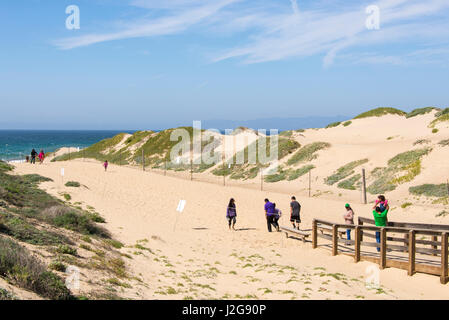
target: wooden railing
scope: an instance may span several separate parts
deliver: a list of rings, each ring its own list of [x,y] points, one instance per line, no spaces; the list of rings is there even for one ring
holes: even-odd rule
[[[354,248],[353,252],[346,250],[340,250],[345,254],[353,255],[356,263],[363,260],[379,263],[380,269],[388,267],[393,267],[407,270],[410,277],[417,272],[431,274],[440,276],[440,282],[445,285],[448,280],[448,242],[449,226],[444,226],[443,230],[435,230],[441,226],[435,225],[413,224],[389,222],[389,226],[383,227],[378,227],[374,225],[366,225],[362,223],[371,223],[370,219],[362,218],[360,225],[355,225],[339,224],[317,219],[313,219],[312,230],[312,247],[315,249],[318,245],[318,238],[329,240],[332,244],[332,255],[337,255],[339,251],[338,243],[342,244],[344,248]],[[338,236],[342,229],[354,231],[354,238],[350,240],[339,238]],[[393,251],[407,253],[408,255],[400,257],[387,256],[387,252]],[[364,237],[369,238],[376,238],[375,232],[380,233],[380,243],[374,242],[364,241]],[[362,247],[375,248],[380,248],[380,253],[362,252]],[[417,262],[417,254],[428,257]],[[406,225],[406,227],[393,226],[396,224]],[[424,240],[422,238],[430,237],[433,240]],[[421,239],[416,239],[420,235]],[[400,238],[398,235],[404,235]],[[403,245],[397,245],[398,242]]]

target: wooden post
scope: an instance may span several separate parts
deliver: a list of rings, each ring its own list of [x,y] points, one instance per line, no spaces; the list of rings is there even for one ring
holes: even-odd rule
[[[387,241],[386,233],[386,229],[383,227],[382,226],[380,231],[381,233],[380,253],[380,269],[385,269],[386,265],[386,239]]]
[[[309,193],[309,197],[311,197],[311,170],[309,170],[309,175],[308,173],[309,181],[308,191]]]
[[[317,248],[317,239],[318,241],[317,232],[317,223],[315,219],[314,219],[312,223],[312,248],[315,249]]]
[[[367,204],[366,186],[366,179],[365,170],[363,167],[362,172],[362,180],[363,198],[364,204]]]
[[[225,184],[226,178],[226,169],[225,165],[224,158],[222,159],[223,167],[223,186],[227,185]]]
[[[191,158],[190,165],[190,179],[192,182],[193,178],[193,162]]]
[[[445,284],[447,283],[448,275],[448,233],[444,232],[443,231],[441,238],[442,238],[441,243],[441,275],[440,280],[441,284]]]
[[[356,226],[355,229],[355,250],[354,259],[356,263],[360,261],[360,257],[361,241],[361,228],[360,226]]]
[[[360,241],[363,242],[363,231],[364,230],[360,229]],[[359,216],[358,219],[358,225],[363,226],[363,222]]]
[[[164,176],[166,176],[167,166],[167,161],[165,161],[164,164]]]
[[[144,149],[142,149],[142,166],[144,172],[145,170],[145,162],[144,153]]]
[[[416,239],[416,235],[414,230],[410,230],[409,233],[409,241],[408,246],[409,258],[408,275],[411,276],[415,273],[415,259]]]
[[[335,225],[333,225],[332,228],[332,255],[334,256],[338,254],[338,227]]]
[[[409,234],[405,233],[407,234],[404,234],[404,244],[406,248],[405,247],[404,252],[407,252],[409,249],[409,245],[410,241],[409,238]]]
[[[436,242],[438,241],[438,237],[436,236],[432,236],[432,241]],[[436,245],[432,245],[432,249],[437,250],[438,248],[438,246]],[[433,256],[437,256],[436,252],[435,254],[434,252]]]
[[[261,191],[263,191],[263,170],[261,167],[260,171],[261,181]]]

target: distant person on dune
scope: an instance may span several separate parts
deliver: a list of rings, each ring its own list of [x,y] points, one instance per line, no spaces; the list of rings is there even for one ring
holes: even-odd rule
[[[45,154],[43,150],[41,148],[39,155],[38,155],[40,163],[41,164],[43,163],[45,158]]]
[[[108,160],[105,160],[104,164],[103,165],[103,166],[105,170],[106,173],[109,163],[108,165]]]
[[[346,212],[343,216],[345,221],[345,224],[354,224],[354,213],[350,205],[351,204],[345,204]],[[351,240],[351,229],[347,229],[347,240]]]
[[[387,219],[388,209],[382,211],[381,207],[377,206],[373,211],[373,214],[376,226],[383,227],[387,225]],[[378,231],[376,231],[376,242],[379,243],[380,243],[380,232]],[[378,247],[377,246],[377,251],[380,252],[380,248]]]
[[[35,164],[36,157],[37,153],[35,150],[36,149],[32,149],[31,154],[31,160],[30,162],[31,164]]]
[[[269,232],[272,232],[272,227],[271,229],[272,224],[279,232],[279,226],[275,219],[276,213],[274,204],[272,203],[267,199],[265,199],[265,206],[264,206],[267,223],[267,227]]]
[[[236,211],[235,199],[231,198],[228,205],[227,210],[226,218],[228,221],[229,226],[229,230],[231,230],[231,226],[232,224],[232,229],[235,230],[236,216],[237,216]]]
[[[300,215],[301,206],[298,201],[297,201],[295,196],[292,196],[291,199],[290,208],[291,210],[290,211],[291,215],[290,220],[292,224],[294,229],[296,229],[296,227],[299,231],[299,226],[301,222]],[[296,226],[295,224],[296,222]]]

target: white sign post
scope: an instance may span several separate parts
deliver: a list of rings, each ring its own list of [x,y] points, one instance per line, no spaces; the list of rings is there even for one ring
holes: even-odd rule
[[[177,212],[182,213],[184,210],[186,204],[186,200],[180,200],[178,204],[178,206],[176,210]],[[174,232],[179,218],[179,213],[176,218],[173,230]]]
[[[65,172],[64,168],[61,168],[61,170],[60,174],[61,172],[62,184],[65,184],[63,183],[64,179],[64,176]]]

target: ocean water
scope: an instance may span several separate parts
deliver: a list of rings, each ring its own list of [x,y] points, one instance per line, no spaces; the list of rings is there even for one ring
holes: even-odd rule
[[[59,131],[11,130],[0,130],[0,159],[6,161],[11,161],[24,159],[27,154],[28,156],[33,148],[38,152],[42,149],[46,152],[52,152],[62,147],[74,147],[85,148],[101,140],[112,137],[121,132],[125,132],[132,133],[132,131],[97,131],[93,130],[89,131]]]

